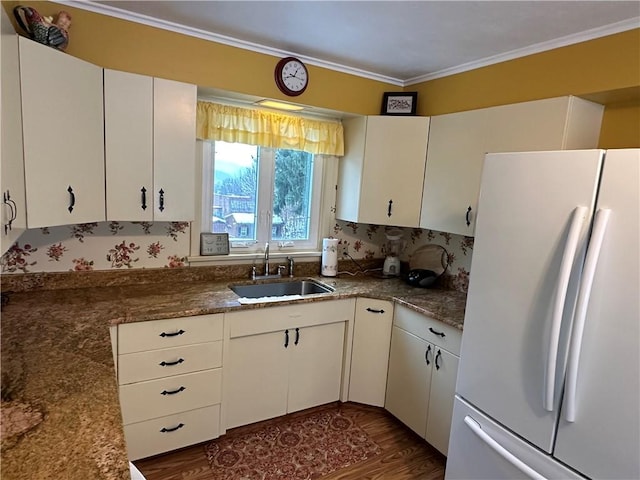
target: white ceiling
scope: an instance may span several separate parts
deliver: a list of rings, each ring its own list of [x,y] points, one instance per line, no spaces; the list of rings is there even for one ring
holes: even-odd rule
[[[557,47],[640,27],[640,1],[301,1],[71,1],[57,2],[107,14],[277,56],[295,55],[308,63],[404,86]]]

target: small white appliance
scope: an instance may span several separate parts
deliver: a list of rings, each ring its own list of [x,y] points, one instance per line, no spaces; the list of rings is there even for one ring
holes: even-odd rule
[[[385,244],[385,249],[386,257],[383,266],[383,276],[400,276],[401,264],[399,257],[405,246],[405,242],[403,238],[403,232],[399,229],[391,229],[386,232],[387,241]]]

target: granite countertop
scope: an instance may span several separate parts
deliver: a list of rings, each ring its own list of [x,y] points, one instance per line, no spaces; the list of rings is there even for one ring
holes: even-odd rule
[[[240,309],[255,309],[276,305],[285,305],[293,303],[305,303],[360,296],[364,297],[391,300],[395,299],[407,306],[457,328],[462,329],[466,294],[454,291],[424,289],[412,287],[396,279],[379,279],[368,277],[354,277],[328,278],[311,276],[302,278],[312,278],[335,288],[335,293],[328,295],[310,295],[298,300],[242,305],[238,302],[238,296],[229,289],[229,285],[254,283],[243,279],[212,282],[201,282],[182,284],[145,285],[129,287],[116,287],[118,291],[112,292],[102,291],[101,296],[115,295],[122,299],[121,303],[111,311],[110,322],[116,324],[225,312]]]
[[[227,287],[232,283],[251,283],[244,281],[217,280],[150,283],[98,287],[27,291],[13,294],[2,312],[1,352],[2,356],[2,480],[37,478],[116,480],[128,478],[128,467],[109,332],[109,326],[123,323],[224,312],[239,309],[256,309],[271,305],[284,305],[292,302],[241,305],[236,294]],[[296,302],[311,302],[356,296],[393,300],[462,330],[466,294],[453,291],[412,288],[396,279],[379,279],[364,277],[316,278],[334,287],[336,292],[327,296],[314,295]]]

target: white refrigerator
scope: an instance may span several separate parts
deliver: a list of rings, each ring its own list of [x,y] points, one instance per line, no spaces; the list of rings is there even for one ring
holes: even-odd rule
[[[445,479],[504,479],[535,478],[562,479],[577,478],[638,480],[640,476],[640,149],[488,154],[482,176],[475,238]]]

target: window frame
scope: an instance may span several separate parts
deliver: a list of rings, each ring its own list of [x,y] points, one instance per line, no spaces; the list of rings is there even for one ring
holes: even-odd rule
[[[309,242],[270,241],[270,251],[274,256],[315,257],[320,256],[322,236],[326,236],[335,222],[335,205],[338,164],[338,158],[334,156],[314,154],[314,181],[312,187],[312,198]],[[266,241],[263,236],[242,246],[231,246],[229,255],[222,257],[203,257],[199,255],[200,232],[208,232],[213,213],[213,204],[204,197],[205,192],[213,192],[213,181],[214,161],[210,161],[212,158],[213,142],[198,140],[197,156],[199,167],[197,171],[201,177],[196,179],[195,201],[196,205],[196,220],[192,223],[191,236],[191,255],[188,259],[193,262],[206,262],[215,264],[221,262],[256,258],[263,254]],[[273,186],[273,168],[265,175],[259,164],[258,195],[262,189],[260,183],[267,182]],[[259,200],[258,223],[265,225],[270,214],[271,206],[267,212],[260,208],[266,200]]]

